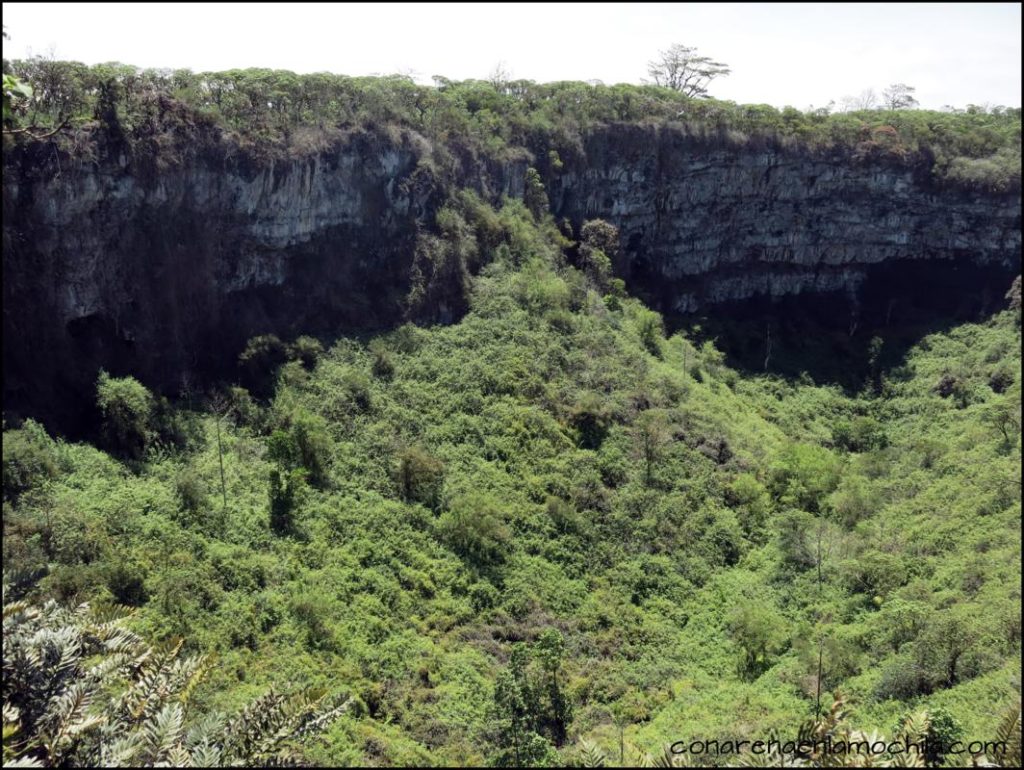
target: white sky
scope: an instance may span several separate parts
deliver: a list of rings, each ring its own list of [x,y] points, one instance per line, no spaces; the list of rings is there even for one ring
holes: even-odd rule
[[[325,71],[352,75],[404,72],[425,83],[436,73],[453,79],[484,78],[501,61],[514,77],[540,81],[597,79],[607,83],[639,83],[646,75],[646,62],[672,43],[682,43],[729,65],[734,73],[713,83],[710,94],[721,99],[807,108],[900,81],[915,86],[922,107],[975,104],[1021,105],[1021,5],[1016,3],[888,4],[596,4],[375,4],[3,3],[3,22],[11,39],[3,42],[4,58],[41,54],[91,63],[116,61],[143,66],[217,70],[259,66],[304,72]]]

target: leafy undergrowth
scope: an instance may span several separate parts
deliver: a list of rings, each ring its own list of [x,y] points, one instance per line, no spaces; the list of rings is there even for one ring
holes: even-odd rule
[[[471,284],[470,311],[458,324],[425,328],[407,325],[369,340],[339,339],[325,353],[307,340],[304,354],[278,368],[271,399],[260,402],[236,387],[204,411],[181,402],[172,419],[183,438],[176,443],[154,439],[154,401],[122,380],[105,381],[106,450],[52,439],[32,421],[4,435],[4,569],[41,574],[31,595],[136,605],[133,630],[152,640],[185,637],[187,649],[212,655],[215,662],[193,700],[194,709],[234,710],[275,687],[352,695],[353,706],[304,754],[318,764],[488,764],[569,761],[581,737],[617,758],[621,742],[656,754],[663,743],[693,738],[766,738],[770,730],[792,731],[841,688],[862,728],[889,731],[917,708],[944,709],[967,737],[988,740],[1004,707],[1020,697],[1020,317],[1015,310],[923,339],[859,395],[772,376],[740,377],[710,343],[695,346],[680,333],[665,339],[659,317],[600,278],[567,264],[551,224],[538,225],[520,204],[510,203],[490,221],[497,245]]]

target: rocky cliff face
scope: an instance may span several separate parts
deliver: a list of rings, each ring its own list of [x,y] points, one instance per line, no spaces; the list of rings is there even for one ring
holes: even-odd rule
[[[284,337],[389,323],[396,317],[407,285],[418,221],[430,217],[437,191],[416,172],[424,151],[422,140],[410,134],[383,136],[359,133],[349,137],[333,150],[300,160],[265,162],[210,158],[160,173],[142,173],[121,154],[110,153],[96,163],[57,173],[49,159],[28,155],[8,164],[4,180],[4,408],[24,406],[31,412],[58,409],[57,423],[75,422],[101,366],[116,374],[131,373],[171,394],[209,374],[227,374],[249,336],[273,331]]]
[[[431,148],[415,133],[352,133],[328,150],[297,159],[258,162],[222,153],[163,171],[143,170],[111,146],[95,162],[61,166],[39,148],[20,150],[4,159],[4,409],[20,414],[45,414],[57,425],[71,425],[90,403],[97,369],[130,374],[171,394],[191,379],[227,374],[248,337],[270,331],[285,337],[391,324],[401,320],[417,233],[429,227],[450,186],[472,186],[489,197],[522,194],[525,165],[464,162],[444,184],[423,166]],[[1020,265],[1020,197],[936,190],[920,169],[689,139],[681,130],[617,126],[590,133],[577,155],[545,175],[553,212],[578,226],[585,219],[602,217],[621,227],[623,251],[617,271],[663,310],[683,313],[745,298],[839,291],[853,298],[878,265],[948,263],[1008,282]]]
[[[686,137],[681,131],[621,127],[592,133],[585,144],[584,162],[573,164],[551,184],[550,196],[557,213],[576,221],[602,216],[619,226],[625,253],[618,270],[636,287],[645,290],[665,311],[685,313],[722,303],[756,297],[841,292],[855,300],[876,267],[913,260],[1012,275],[1020,266],[1021,228],[1019,195],[996,196],[933,188],[928,169],[839,157],[811,157],[778,149],[722,146]]]

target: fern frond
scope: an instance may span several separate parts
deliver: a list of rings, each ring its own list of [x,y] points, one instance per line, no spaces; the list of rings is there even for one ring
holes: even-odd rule
[[[46,767],[40,761],[32,757],[21,757],[9,760],[4,760],[3,767],[6,768],[39,768]]]
[[[223,763],[223,756],[220,748],[206,744],[192,748],[190,757],[189,766],[198,768],[211,767],[220,767]]]
[[[22,613],[26,613],[30,611],[30,608],[27,602],[23,601],[16,601],[18,602],[5,603],[3,606],[3,620],[8,620],[8,618]]]
[[[105,767],[130,767],[139,765],[138,759],[145,747],[145,743],[142,734],[135,732],[103,742],[101,746],[101,760],[99,764]]]
[[[319,731],[350,707],[351,701],[302,696],[287,698],[273,691],[252,703],[231,721],[215,713],[199,720],[185,733],[186,708],[198,683],[209,667],[209,658],[198,656],[181,657],[182,640],[153,648],[118,624],[129,612],[122,607],[95,611],[86,604],[69,610],[50,600],[41,606],[4,602],[4,722],[5,766],[218,766],[231,765],[295,766],[301,758],[287,742]]]
[[[165,705],[143,728],[145,736],[146,752],[151,762],[155,763],[159,762],[169,754],[180,742],[182,737],[184,715],[179,703]]]
[[[188,703],[195,689],[201,682],[213,666],[213,659],[209,656],[196,656],[194,666],[190,671],[184,671],[182,684],[179,688],[179,701],[184,704]]]
[[[662,768],[674,768],[686,766],[682,756],[673,753],[669,744],[662,747],[662,752],[655,758],[655,767]]]
[[[350,710],[354,702],[351,697],[337,705],[325,708],[320,708],[307,714],[295,730],[293,737],[297,739],[321,732],[331,723]]]
[[[85,683],[76,683],[51,700],[41,721],[43,729],[48,733],[47,742],[53,747],[59,746],[76,723],[81,722],[89,705],[91,692]]]
[[[995,731],[995,741],[1006,745],[1006,752],[992,759],[1001,767],[1020,767],[1022,758],[1021,703],[1019,702],[1008,708]]]
[[[905,718],[900,728],[899,735],[902,736],[906,735],[911,737],[916,742],[923,740],[925,736],[929,733],[931,726],[931,715],[926,711],[921,711],[909,715]]]
[[[20,710],[15,706],[4,701],[2,708],[3,721],[5,724],[12,723],[17,723],[20,719]]]
[[[131,658],[127,655],[118,653],[104,658],[96,664],[85,671],[84,675],[87,680],[99,684],[104,683],[112,676],[128,668],[131,662]]]
[[[606,766],[607,760],[607,756],[596,744],[583,738],[580,742],[579,750],[578,766],[586,768],[601,768]]]
[[[132,632],[115,626],[100,628],[96,634],[97,638],[102,644],[107,652],[120,654],[138,654],[139,649],[145,645],[140,638]]]

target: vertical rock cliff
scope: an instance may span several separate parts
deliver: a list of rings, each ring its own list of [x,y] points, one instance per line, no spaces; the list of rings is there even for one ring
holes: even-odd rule
[[[576,222],[600,216],[620,227],[624,250],[619,270],[635,288],[643,290],[666,312],[687,313],[725,302],[761,297],[840,292],[856,301],[864,285],[883,266],[905,268],[927,283],[928,275],[952,269],[1005,282],[1019,270],[1021,241],[1020,194],[993,195],[934,186],[927,162],[910,165],[891,159],[854,158],[851,153],[809,154],[768,146],[759,148],[689,137],[681,130],[623,126],[593,132],[587,137],[581,162],[571,164],[551,182],[549,194],[557,214]]]
[[[4,396],[9,413],[44,415],[57,425],[74,426],[90,407],[97,370],[136,375],[150,386],[175,394],[189,377],[228,376],[245,341],[254,334],[326,334],[401,322],[417,236],[433,226],[433,214],[453,189],[470,185],[495,202],[502,193],[521,197],[527,164],[458,159],[440,182],[428,141],[410,131],[352,132],[326,149],[295,157],[253,159],[226,146],[166,168],[132,161],[115,143],[100,145],[94,161],[61,157],[45,145],[24,145],[4,157]],[[620,227],[623,247],[618,273],[662,310],[683,314],[723,302],[837,292],[855,302],[873,276],[898,274],[913,284],[943,274],[946,285],[1001,295],[1020,268],[1020,197],[936,188],[926,163],[826,155],[688,136],[683,128],[619,125],[591,131],[560,170],[544,170],[552,212],[577,226],[588,218],[605,218]]]

